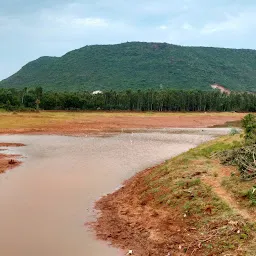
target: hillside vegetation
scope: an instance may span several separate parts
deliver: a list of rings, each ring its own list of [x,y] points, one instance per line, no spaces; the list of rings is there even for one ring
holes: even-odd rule
[[[68,90],[102,90],[147,89],[151,88],[156,89],[162,88],[185,89],[193,89],[210,90],[210,84],[217,83],[221,84],[231,90],[244,91],[254,91],[256,83],[256,50],[245,50],[199,47],[186,47],[162,43],[154,43],[132,42],[113,45],[96,45],[88,46],[69,52],[61,57],[42,57],[25,65],[20,71],[8,78],[0,82],[0,87],[9,88],[17,88],[41,86],[47,90],[57,90],[61,91]]]

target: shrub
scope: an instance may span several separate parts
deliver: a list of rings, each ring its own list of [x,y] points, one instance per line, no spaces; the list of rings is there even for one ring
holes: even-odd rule
[[[253,206],[256,206],[256,186],[253,186],[249,191],[248,189],[247,196]]]
[[[244,136],[246,144],[255,144],[256,142],[256,116],[253,114],[247,114],[242,120],[242,126],[244,129],[245,136],[244,134]]]
[[[231,135],[232,136],[240,133],[239,130],[233,127],[230,129],[229,135]]]

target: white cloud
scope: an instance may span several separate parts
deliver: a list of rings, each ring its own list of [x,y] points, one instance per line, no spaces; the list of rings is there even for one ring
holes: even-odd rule
[[[193,28],[193,26],[192,25],[188,23],[184,23],[182,26],[183,29],[186,30],[192,30]]]
[[[71,23],[76,25],[89,26],[97,27],[108,26],[108,22],[104,19],[100,18],[73,18],[75,19],[71,20]]]
[[[163,15],[174,10],[178,8],[179,5],[175,4],[169,4],[169,2],[167,1],[149,1],[149,2],[145,4],[145,3],[140,4],[140,11],[147,14],[148,15]]]
[[[239,29],[240,25],[232,21],[232,19],[222,22],[218,23],[216,23],[207,24],[202,28],[201,33],[204,34],[210,34],[218,32],[227,31],[234,31]]]
[[[160,28],[158,29],[164,30],[168,29],[168,26],[164,25],[162,25],[158,27]]]
[[[256,26],[255,13],[256,12],[243,12],[236,15],[232,15],[226,14],[226,19],[223,21],[216,23],[211,23],[207,24],[201,29],[201,33],[204,34],[211,34],[219,32],[241,32],[247,30],[248,28],[252,28]]]
[[[109,25],[108,21],[106,19],[98,17],[84,17],[77,15],[69,13],[63,12],[65,13],[57,13],[59,14],[54,13],[49,10],[45,11],[41,13],[41,20],[45,21],[43,23],[48,22],[53,26],[62,25],[70,27],[70,26],[74,27],[105,27]]]

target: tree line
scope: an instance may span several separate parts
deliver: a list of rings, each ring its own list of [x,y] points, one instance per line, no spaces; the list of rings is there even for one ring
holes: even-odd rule
[[[0,89],[0,108],[12,111],[41,109],[46,110],[118,110],[141,111],[229,111],[244,111],[252,112],[256,111],[256,94],[248,93],[232,93],[229,95],[217,91],[183,90],[172,90],[168,89],[162,90],[154,90],[152,89],[131,91],[133,90],[117,91],[113,90],[95,94],[87,91],[71,92],[60,92],[48,91],[44,92],[40,86],[35,88],[25,88],[21,90],[15,89]]]

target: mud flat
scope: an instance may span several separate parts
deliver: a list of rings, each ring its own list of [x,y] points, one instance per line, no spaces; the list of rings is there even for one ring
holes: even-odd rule
[[[103,196],[116,190],[123,182],[142,170],[155,165],[213,138],[218,135],[228,133],[230,129],[213,129],[205,134],[201,131],[191,134],[191,130],[185,133],[183,128],[182,133],[160,132],[134,133],[125,133],[104,137],[75,137],[50,135],[12,135],[0,136],[0,143],[21,143],[27,146],[15,148],[11,153],[24,156],[22,165],[9,172],[0,175],[0,224],[2,232],[0,234],[0,255],[17,256],[38,255],[36,256],[55,255],[70,256],[81,255],[106,256],[123,255],[123,251],[114,248],[101,241],[97,240],[93,232],[83,224],[95,220],[94,202]]]

